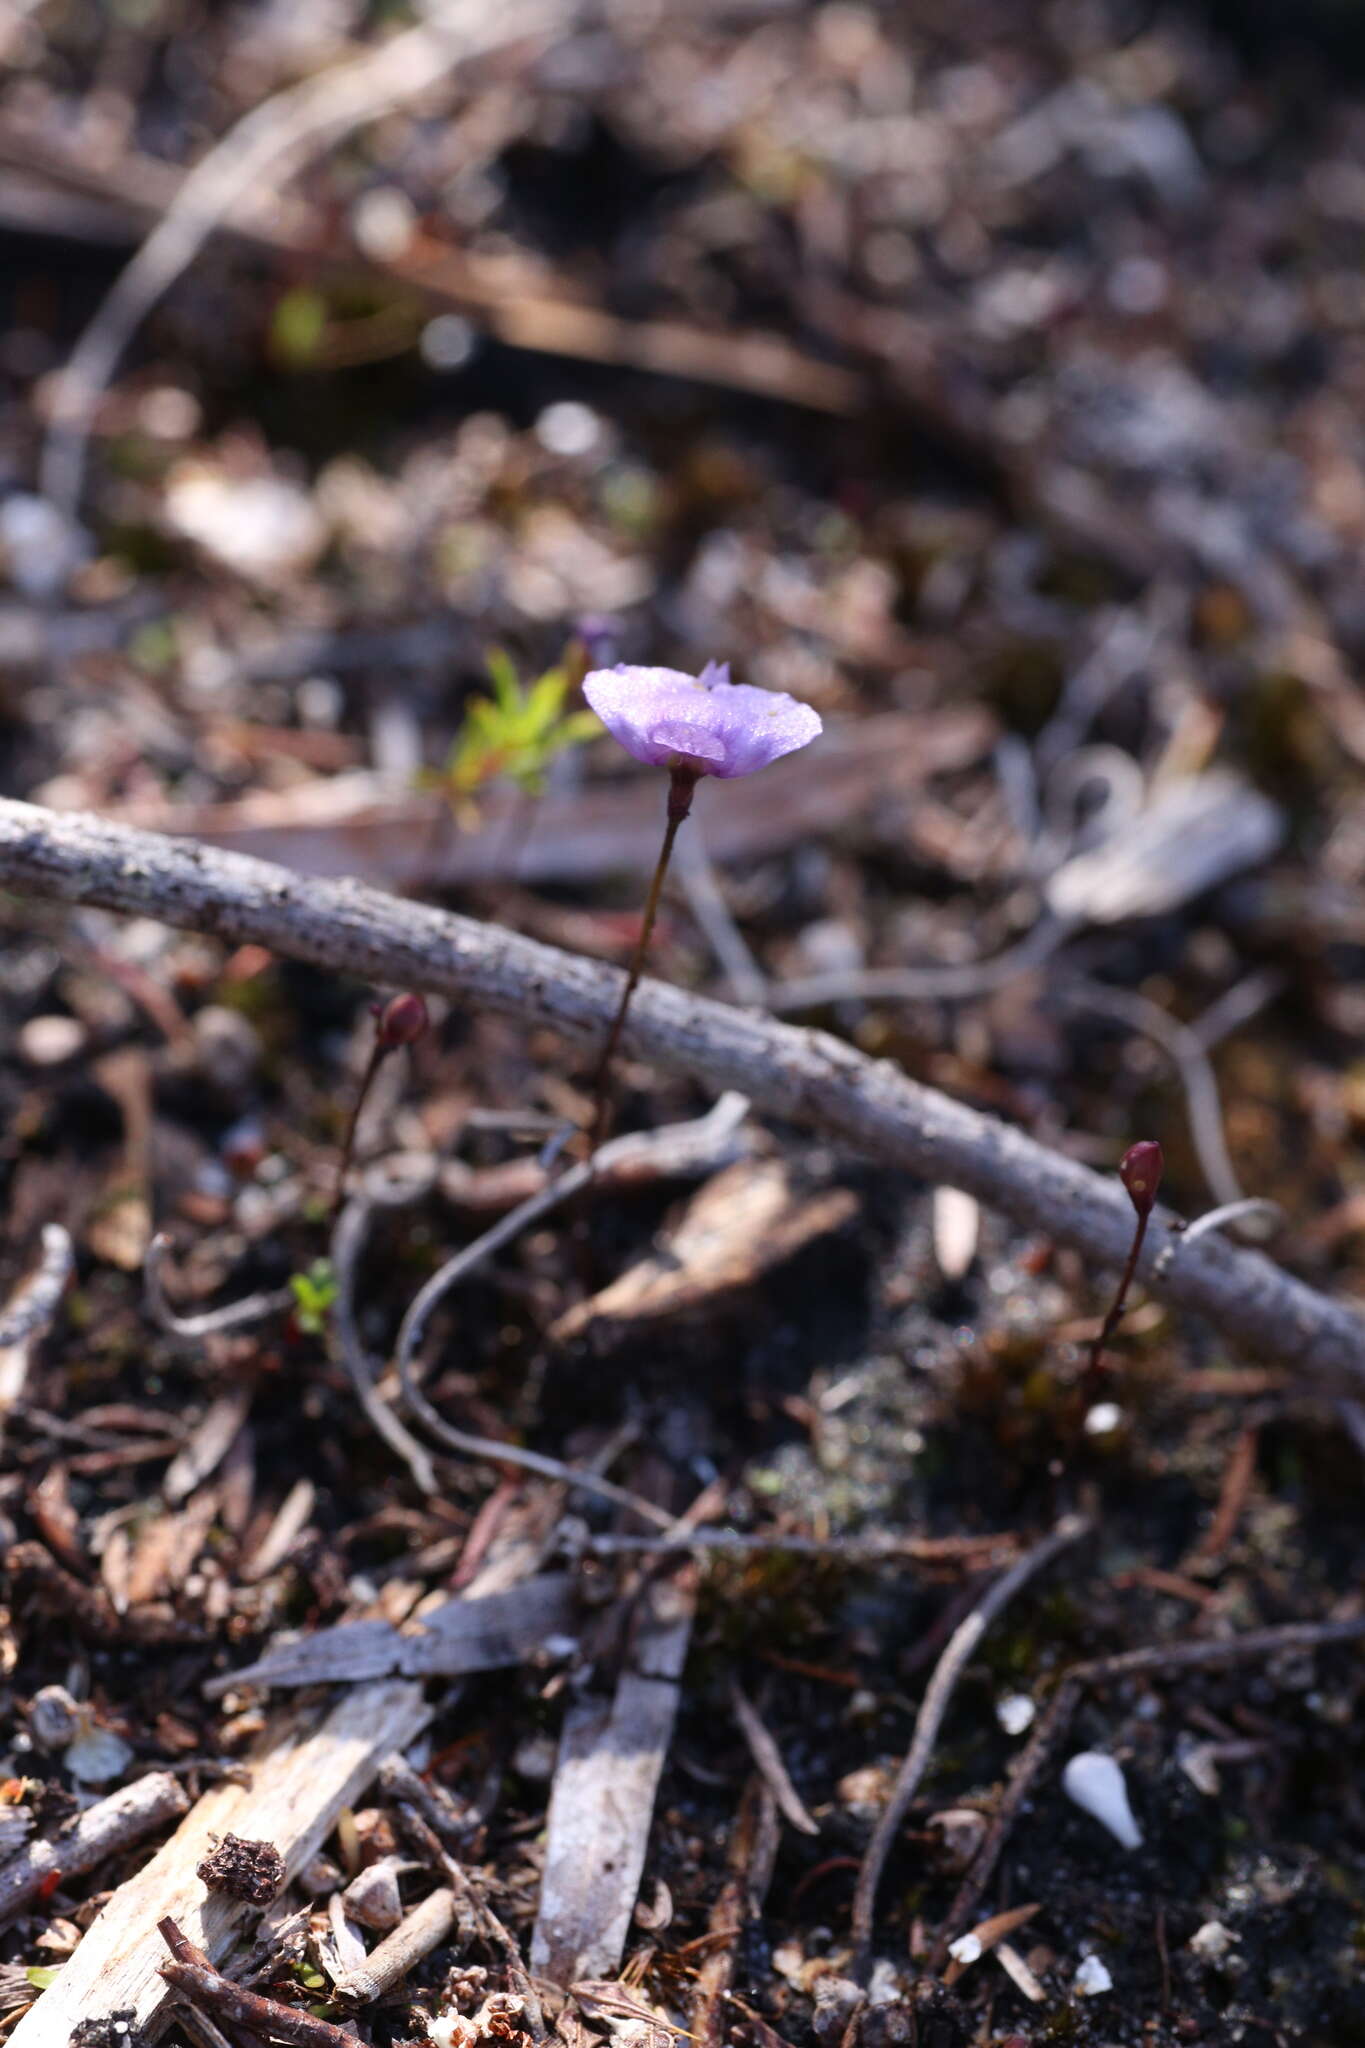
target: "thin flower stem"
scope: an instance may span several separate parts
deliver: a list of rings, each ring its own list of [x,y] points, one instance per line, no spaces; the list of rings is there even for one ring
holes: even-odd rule
[[[1100,1329],[1092,1344],[1087,1366],[1087,1376],[1097,1375],[1100,1370],[1104,1351],[1126,1311],[1128,1292],[1134,1278],[1146,1234],[1149,1213],[1139,1212],[1132,1244],[1115,1297]]]
[[[359,1121],[371,1088],[388,1049],[382,1038],[377,1036],[364,1069],[354,1100],[338,1167],[332,1211],[333,1225],[338,1220],[345,1202],[346,1185],[352,1164]]]
[[[673,769],[671,775],[665,834],[649,891],[640,930],[621,997],[593,1078],[595,1105],[589,1145],[589,1158],[597,1152],[610,1133],[612,1069],[631,1001],[643,971],[678,830],[689,813],[697,776],[681,769]]]

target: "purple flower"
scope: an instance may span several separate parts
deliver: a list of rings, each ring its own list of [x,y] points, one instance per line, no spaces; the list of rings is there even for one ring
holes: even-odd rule
[[[666,668],[621,666],[591,672],[582,686],[588,703],[627,751],[641,762],[726,779],[747,775],[808,744],[823,730],[819,713],[788,694],[730,682],[728,665],[711,662],[698,678]]]

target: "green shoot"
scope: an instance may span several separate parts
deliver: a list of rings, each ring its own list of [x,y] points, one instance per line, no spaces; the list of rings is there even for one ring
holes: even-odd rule
[[[295,1297],[294,1319],[299,1330],[308,1335],[321,1336],[325,1330],[327,1316],[337,1297],[338,1289],[329,1259],[320,1258],[312,1262],[306,1271],[292,1275],[288,1284]]]

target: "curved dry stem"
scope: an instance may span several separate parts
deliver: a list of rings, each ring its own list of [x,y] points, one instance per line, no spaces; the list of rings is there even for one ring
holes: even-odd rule
[[[434,1464],[426,1448],[413,1436],[379,1394],[359,1332],[355,1309],[356,1273],[364,1248],[372,1215],[376,1206],[396,1207],[421,1198],[433,1182],[414,1181],[397,1190],[377,1194],[372,1176],[364,1190],[346,1202],[335,1222],[330,1243],[330,1259],[336,1288],[331,1323],[335,1346],[363,1413],[382,1440],[404,1461],[421,1493],[434,1494],[438,1486]]]
[[[290,1288],[259,1292],[218,1308],[187,1316],[177,1312],[170,1303],[164,1288],[164,1264],[172,1242],[169,1233],[161,1232],[155,1235],[148,1246],[143,1269],[145,1301],[149,1314],[162,1330],[179,1340],[190,1342],[248,1327],[294,1306],[295,1296]]]

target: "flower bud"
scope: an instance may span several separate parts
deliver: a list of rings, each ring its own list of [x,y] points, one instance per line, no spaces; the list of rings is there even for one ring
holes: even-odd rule
[[[425,1002],[418,993],[405,992],[390,999],[379,1014],[377,1029],[377,1045],[385,1052],[414,1044],[428,1030],[429,1018]]]
[[[1139,1218],[1147,1219],[1154,1206],[1164,1167],[1164,1158],[1161,1145],[1158,1141],[1146,1140],[1135,1143],[1124,1154],[1117,1170]]]

